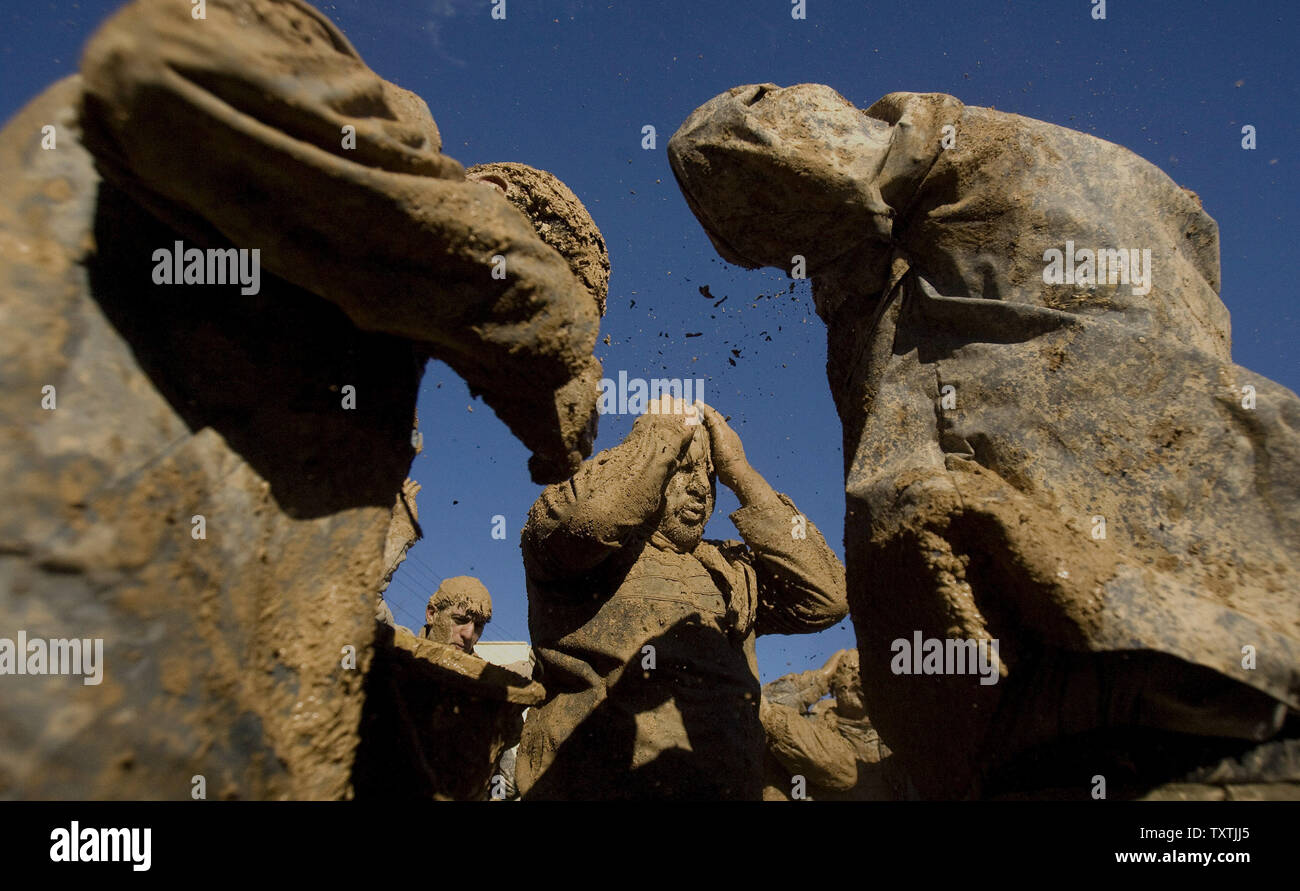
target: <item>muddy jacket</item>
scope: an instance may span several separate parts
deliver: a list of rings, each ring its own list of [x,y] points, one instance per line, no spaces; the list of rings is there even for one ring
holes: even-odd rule
[[[644,526],[658,504],[629,491],[638,481],[662,477],[662,430],[640,422],[624,443],[587,461],[571,481],[548,488],[534,506],[522,537],[530,603],[530,632],[552,700],[529,713],[519,753],[518,781],[525,798],[759,798],[761,791],[762,730],[758,717],[759,687],[754,645],[757,634],[816,632],[847,615],[843,567],[810,522],[806,538],[793,539],[791,519],[799,511],[782,495],[778,507],[743,507],[730,516],[745,542],[703,542],[691,553],[681,553]],[[752,628],[737,627],[730,606],[741,598],[753,598],[758,604]],[[724,560],[730,573],[709,570]]]

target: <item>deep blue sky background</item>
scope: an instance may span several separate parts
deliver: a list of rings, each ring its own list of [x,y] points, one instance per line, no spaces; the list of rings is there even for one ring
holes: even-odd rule
[[[742,271],[719,260],[678,192],[664,153],[668,138],[694,108],[733,85],[759,82],[829,84],[861,107],[894,90],[949,92],[962,100],[1069,126],[1131,148],[1197,194],[1221,228],[1223,299],[1232,314],[1234,361],[1296,390],[1298,182],[1295,149],[1300,134],[1296,52],[1300,6],[1290,0],[1108,0],[1106,21],[1091,19],[1092,0],[844,2],[807,0],[807,20],[792,20],[790,0],[628,2],[565,0],[508,0],[506,21],[490,19],[491,0],[350,0],[322,5],[377,73],[424,96],[440,126],[446,152],[466,165],[512,159],[553,171],[580,196],[605,235],[614,268],[599,350],[608,376],[706,378],[706,399],[732,418],[754,466],[816,522],[842,557],[843,508],[840,430],[826,383],[824,328],[813,310],[806,282],[793,289],[779,271]],[[413,466],[425,536],[388,591],[399,622],[418,626],[424,601],[442,577],[472,573],[488,584],[497,608],[485,639],[526,639],[526,599],[518,546],[519,525],[539,491],[526,474],[527,453],[454,373],[436,362],[426,372],[419,408],[426,449]],[[0,117],[6,119],[47,84],[75,70],[83,42],[117,2],[7,2],[0,17]],[[758,645],[763,680],[810,667],[854,639],[848,622],[819,635],[763,638]],[[727,515],[736,500],[721,492],[709,537],[736,537]],[[596,448],[615,445],[630,428],[630,417],[605,417]],[[641,150],[641,127],[649,123],[659,131],[656,151]],[[1257,127],[1258,150],[1240,148],[1243,123]],[[489,537],[494,514],[507,517],[507,540]],[[705,283],[723,304],[717,308],[697,291]]]

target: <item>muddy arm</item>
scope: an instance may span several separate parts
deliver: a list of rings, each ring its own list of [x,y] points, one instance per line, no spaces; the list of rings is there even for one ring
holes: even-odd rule
[[[547,488],[532,508],[522,536],[525,557],[541,577],[560,578],[587,571],[623,546],[630,535],[642,527],[660,508],[667,481],[695,428],[684,423],[682,415],[646,415],[638,419],[626,441],[586,462],[571,480]]]
[[[762,697],[770,703],[793,708],[802,713],[814,703],[823,698],[830,688],[830,675],[823,667],[798,673],[789,674],[762,686]]]
[[[851,744],[823,721],[807,718],[791,707],[773,704],[764,704],[761,717],[768,739],[769,750],[792,775],[802,775],[812,784],[839,791],[851,789],[858,779],[857,755]]]
[[[818,631],[834,625],[848,614],[847,594],[844,567],[812,522],[802,515],[786,495],[776,494],[775,503],[744,506],[729,516],[745,540],[745,546],[731,545],[723,550],[728,559],[743,559],[752,566],[757,576],[759,604],[757,622],[757,634],[780,633],[788,634]]]
[[[565,259],[538,237],[532,224],[493,187],[466,181],[461,165],[441,153],[440,135],[424,101],[372,73],[329,19],[299,0],[211,0],[205,21],[190,18],[190,6],[165,0],[137,0],[106,22],[90,41],[83,58],[85,140],[105,176],[192,240],[259,250],[266,269],[338,305],[358,327],[420,342],[464,377],[535,454],[533,478],[547,482],[570,474],[590,448],[599,365],[591,355],[600,319],[594,297],[574,277]]]

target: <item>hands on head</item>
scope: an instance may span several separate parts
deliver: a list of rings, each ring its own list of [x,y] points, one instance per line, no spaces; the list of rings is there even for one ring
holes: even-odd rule
[[[749,467],[740,438],[717,410],[701,401],[687,404],[684,400],[665,394],[652,401],[648,415],[657,419],[651,423],[662,423],[675,431],[680,449],[679,455],[684,456],[702,426],[706,435],[714,469],[720,482],[734,490],[737,481]]]
[[[710,445],[714,466],[719,480],[729,488],[736,490],[738,480],[749,467],[740,438],[728,424],[721,414],[703,402],[697,402],[697,406],[702,413],[710,439]]]

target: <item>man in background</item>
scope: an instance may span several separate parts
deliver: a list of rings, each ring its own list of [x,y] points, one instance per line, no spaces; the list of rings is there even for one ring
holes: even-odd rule
[[[425,639],[451,644],[472,655],[485,626],[492,618],[492,603],[490,593],[478,579],[470,576],[456,576],[443,581],[426,606],[426,622],[419,636]]]
[[[765,685],[759,713],[767,739],[764,800],[893,800],[901,796],[904,784],[891,768],[890,751],[869,722],[863,699],[857,650],[844,649],[834,654],[821,668],[785,676]]]

